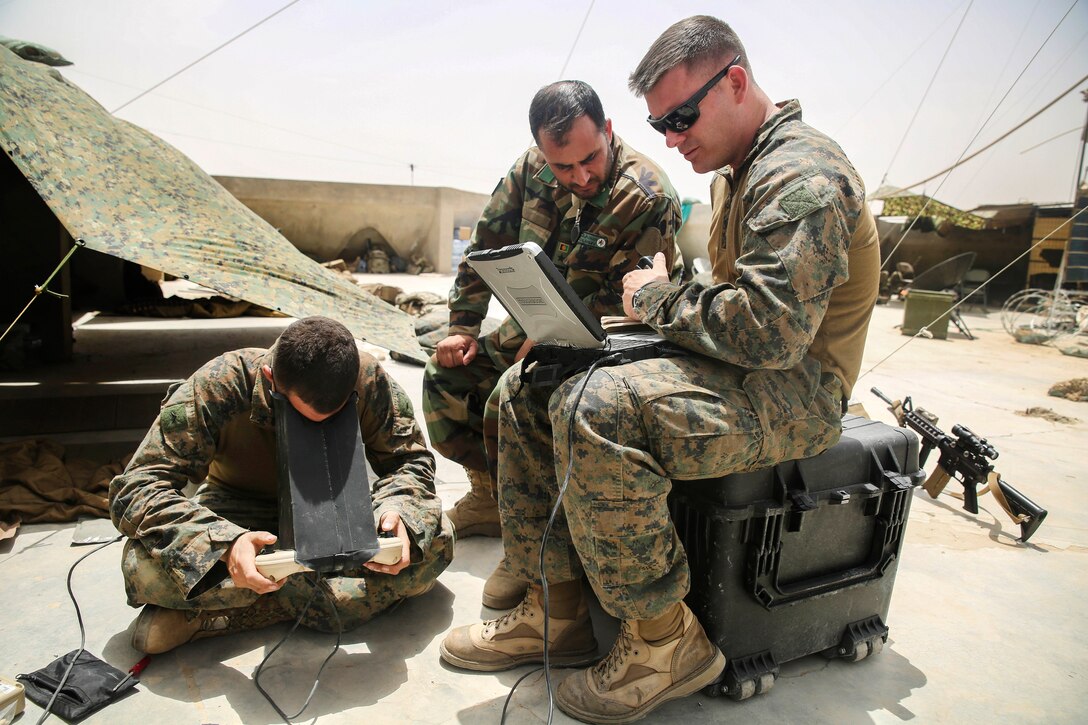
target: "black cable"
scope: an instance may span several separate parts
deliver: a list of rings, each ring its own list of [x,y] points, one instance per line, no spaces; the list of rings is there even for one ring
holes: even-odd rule
[[[75,561],[69,569],[67,577],[67,590],[74,607],[80,631],[80,645],[60,680],[37,723],[39,725],[45,721],[51,713],[51,709],[57,697],[64,687],[78,658],[85,650],[86,633],[80,610],[72,588],[72,578],[75,567],[90,556],[108,546],[120,540],[124,537],[118,534],[118,536],[98,546]]]
[[[878,188],[883,185],[902,148],[925,101],[956,39],[973,4],[973,0],[970,0],[939,62],[933,73],[929,82],[919,102],[885,171]]]
[[[338,610],[325,588],[321,586],[320,576],[315,574],[313,578],[306,578],[313,588],[308,600],[291,628],[262,660],[254,672],[253,676],[256,687],[275,710],[289,725],[291,720],[300,716],[308,707],[319,685],[320,677],[329,661],[339,651],[343,629]],[[337,629],[337,638],[333,649],[325,659],[319,668],[310,692],[300,710],[293,715],[287,716],[269,694],[260,686],[259,677],[262,669],[277,649],[284,644],[299,626],[312,605],[319,589],[333,614]],[[75,561],[69,569],[67,577],[67,590],[74,607],[80,631],[80,645],[61,678],[53,694],[36,724],[41,725],[48,717],[57,697],[64,687],[78,658],[85,650],[86,632],[80,609],[72,588],[72,577],[76,566],[89,557],[106,547],[124,538],[122,534],[98,546]]]
[[[1088,210],[1088,208],[1083,208],[1061,224],[1020,254],[1003,268],[989,278],[976,289],[982,289],[996,278],[1049,239],[1063,228],[1069,225]],[[855,386],[870,373],[883,364],[917,338],[928,332],[928,327],[935,319],[921,328],[917,333],[910,337],[894,350],[869,368],[860,374],[855,382]],[[952,305],[949,309],[942,313],[942,316],[951,314],[959,307],[967,303],[968,297],[964,297]]]
[[[591,0],[588,8],[570,49],[562,67],[558,80],[563,80],[569,62],[576,48],[589,17],[594,5],[595,0]]]
[[[327,664],[338,651],[340,647],[343,628],[337,608],[328,593],[322,585],[320,575],[315,573],[313,577],[305,577],[313,588],[309,598],[290,629],[281,639],[265,656],[254,671],[253,678],[255,686],[263,696],[286,723],[290,725],[292,719],[299,717],[308,707],[316,691],[320,681],[320,677]],[[276,650],[285,643],[300,625],[304,617],[309,610],[319,589],[332,612],[337,626],[337,635],[334,647],[319,668],[310,692],[299,711],[288,717],[271,696],[260,684],[259,677],[262,670]]]
[[[889,74],[885,79],[870,95],[866,100],[856,107],[855,111],[844,121],[839,124],[829,135],[833,138],[839,138],[841,133],[882,90],[889,84],[900,71],[907,66],[914,57],[933,37],[939,31],[944,28],[952,16],[958,12],[962,5],[950,11],[944,19],[937,22],[928,36],[918,44],[896,69]],[[75,72],[85,72],[71,69]],[[111,79],[103,79],[108,81]]]
[[[597,359],[589,366],[574,401],[568,424],[568,444],[567,448],[568,462],[563,480],[543,535],[538,557],[538,563],[541,579],[544,616],[543,648],[545,680],[548,693],[548,709],[547,724],[551,725],[554,712],[554,697],[550,674],[549,635],[549,605],[548,586],[544,564],[544,560],[546,544],[570,480],[573,464],[573,438],[572,431],[578,407],[593,372],[602,365],[619,363],[622,358],[621,354],[617,353]],[[530,671],[516,681],[511,687],[503,707],[500,723],[505,723],[507,707],[517,686],[527,677],[542,668],[538,667]]]
[[[159,82],[148,88],[114,109],[109,113],[114,114],[160,87],[238,39],[287,9],[300,0],[292,0],[285,5],[229,39]]]
[[[531,675],[543,669],[543,665],[530,670],[520,677],[511,687],[505,699],[500,719],[500,725],[504,724],[506,721],[507,710],[516,688],[520,683]]]
[[[901,187],[895,190],[893,195],[924,183],[948,171],[948,174],[940,182],[932,194],[925,195],[925,201],[920,211],[916,214],[902,234],[899,240],[885,258],[881,266],[881,271],[888,264],[909,233],[934,200],[953,170],[966,160],[965,156],[972,145],[990,121],[1045,46],[1079,1],[1075,0],[1034,53],[1001,98],[960,154],[955,163],[950,167],[929,178],[906,187]],[[971,156],[976,156],[981,150]]]

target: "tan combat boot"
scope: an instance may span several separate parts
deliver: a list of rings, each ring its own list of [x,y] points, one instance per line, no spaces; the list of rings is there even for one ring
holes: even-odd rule
[[[696,692],[717,679],[726,663],[726,657],[709,639],[699,622],[683,602],[682,627],[675,634],[650,643],[639,634],[644,623],[637,620],[623,620],[615,646],[606,658],[593,667],[570,675],[557,689],[556,702],[567,715],[589,723],[628,723],[640,719],[664,703]]]
[[[511,609],[524,599],[529,583],[509,574],[505,567],[506,561],[504,557],[492,574],[488,577],[483,588],[482,601],[484,606],[494,609]]]
[[[495,537],[501,536],[498,508],[493,486],[488,472],[466,469],[471,489],[450,509],[445,512],[454,526],[457,538],[465,538],[476,535]]]
[[[287,610],[277,605],[267,606],[259,603],[250,607],[221,610],[179,610],[163,608],[150,604],[145,605],[136,620],[132,638],[132,645],[135,650],[150,654],[156,654],[166,652],[190,641],[264,627],[294,618]]]
[[[541,588],[535,584],[529,586],[524,598],[517,608],[496,619],[457,628],[450,632],[440,646],[440,657],[448,663],[461,668],[477,671],[495,671],[506,670],[524,664],[543,663],[544,619]],[[577,612],[573,619],[549,618],[549,662],[554,665],[576,665],[596,661],[597,646],[584,594],[577,605]]]

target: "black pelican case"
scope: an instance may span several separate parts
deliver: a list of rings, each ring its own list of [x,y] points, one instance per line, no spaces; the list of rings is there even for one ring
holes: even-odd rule
[[[670,501],[671,513],[688,556],[692,580],[686,601],[729,660],[721,681],[707,688],[707,695],[725,694],[739,701],[771,689],[781,664],[814,653],[857,660],[880,651],[889,634],[886,621],[913,490],[926,478],[918,463],[919,441],[912,431],[847,414],[840,442],[818,456],[783,463],[767,469],[698,482],[676,482]]]

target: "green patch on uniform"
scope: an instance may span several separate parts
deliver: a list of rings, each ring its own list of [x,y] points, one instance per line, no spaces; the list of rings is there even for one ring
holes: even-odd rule
[[[566,243],[559,243],[557,248],[558,254],[564,255],[568,253],[571,249],[571,245]]]
[[[782,209],[793,219],[798,219],[821,207],[821,205],[818,199],[805,185],[792,191],[781,199],[779,203]]]
[[[579,237],[576,242],[579,245],[602,249],[606,247],[607,241],[604,237],[587,232],[583,232]]]
[[[393,436],[402,437],[412,435],[415,425],[414,410],[410,399],[402,388],[398,385],[393,385],[393,404],[395,408],[394,419],[390,430]]]
[[[161,430],[165,433],[169,433],[182,431],[187,428],[187,418],[185,405],[179,403],[163,408],[160,414],[160,424]]]

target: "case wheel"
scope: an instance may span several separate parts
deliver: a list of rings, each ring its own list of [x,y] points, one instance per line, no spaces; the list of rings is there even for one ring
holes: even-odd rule
[[[856,662],[881,652],[889,632],[888,628],[877,615],[847,625],[839,644],[822,652],[826,658],[841,658]]]
[[[750,655],[734,658],[728,664],[718,685],[720,694],[724,694],[736,701],[746,700],[755,695],[764,693],[772,689],[780,668],[769,650]]]
[[[752,679],[747,679],[738,682],[736,688],[728,694],[734,701],[743,701],[753,696],[756,691],[756,682]]]
[[[723,687],[723,691],[732,699],[736,701],[740,701],[748,699],[759,694],[764,694],[770,690],[774,685],[776,679],[776,675],[770,672],[766,672],[755,677],[743,679],[737,682],[735,686],[727,691]]]
[[[878,654],[882,651],[884,643],[883,636],[878,635],[857,644],[853,655],[847,655],[847,658],[855,662],[860,661],[870,656]]]

